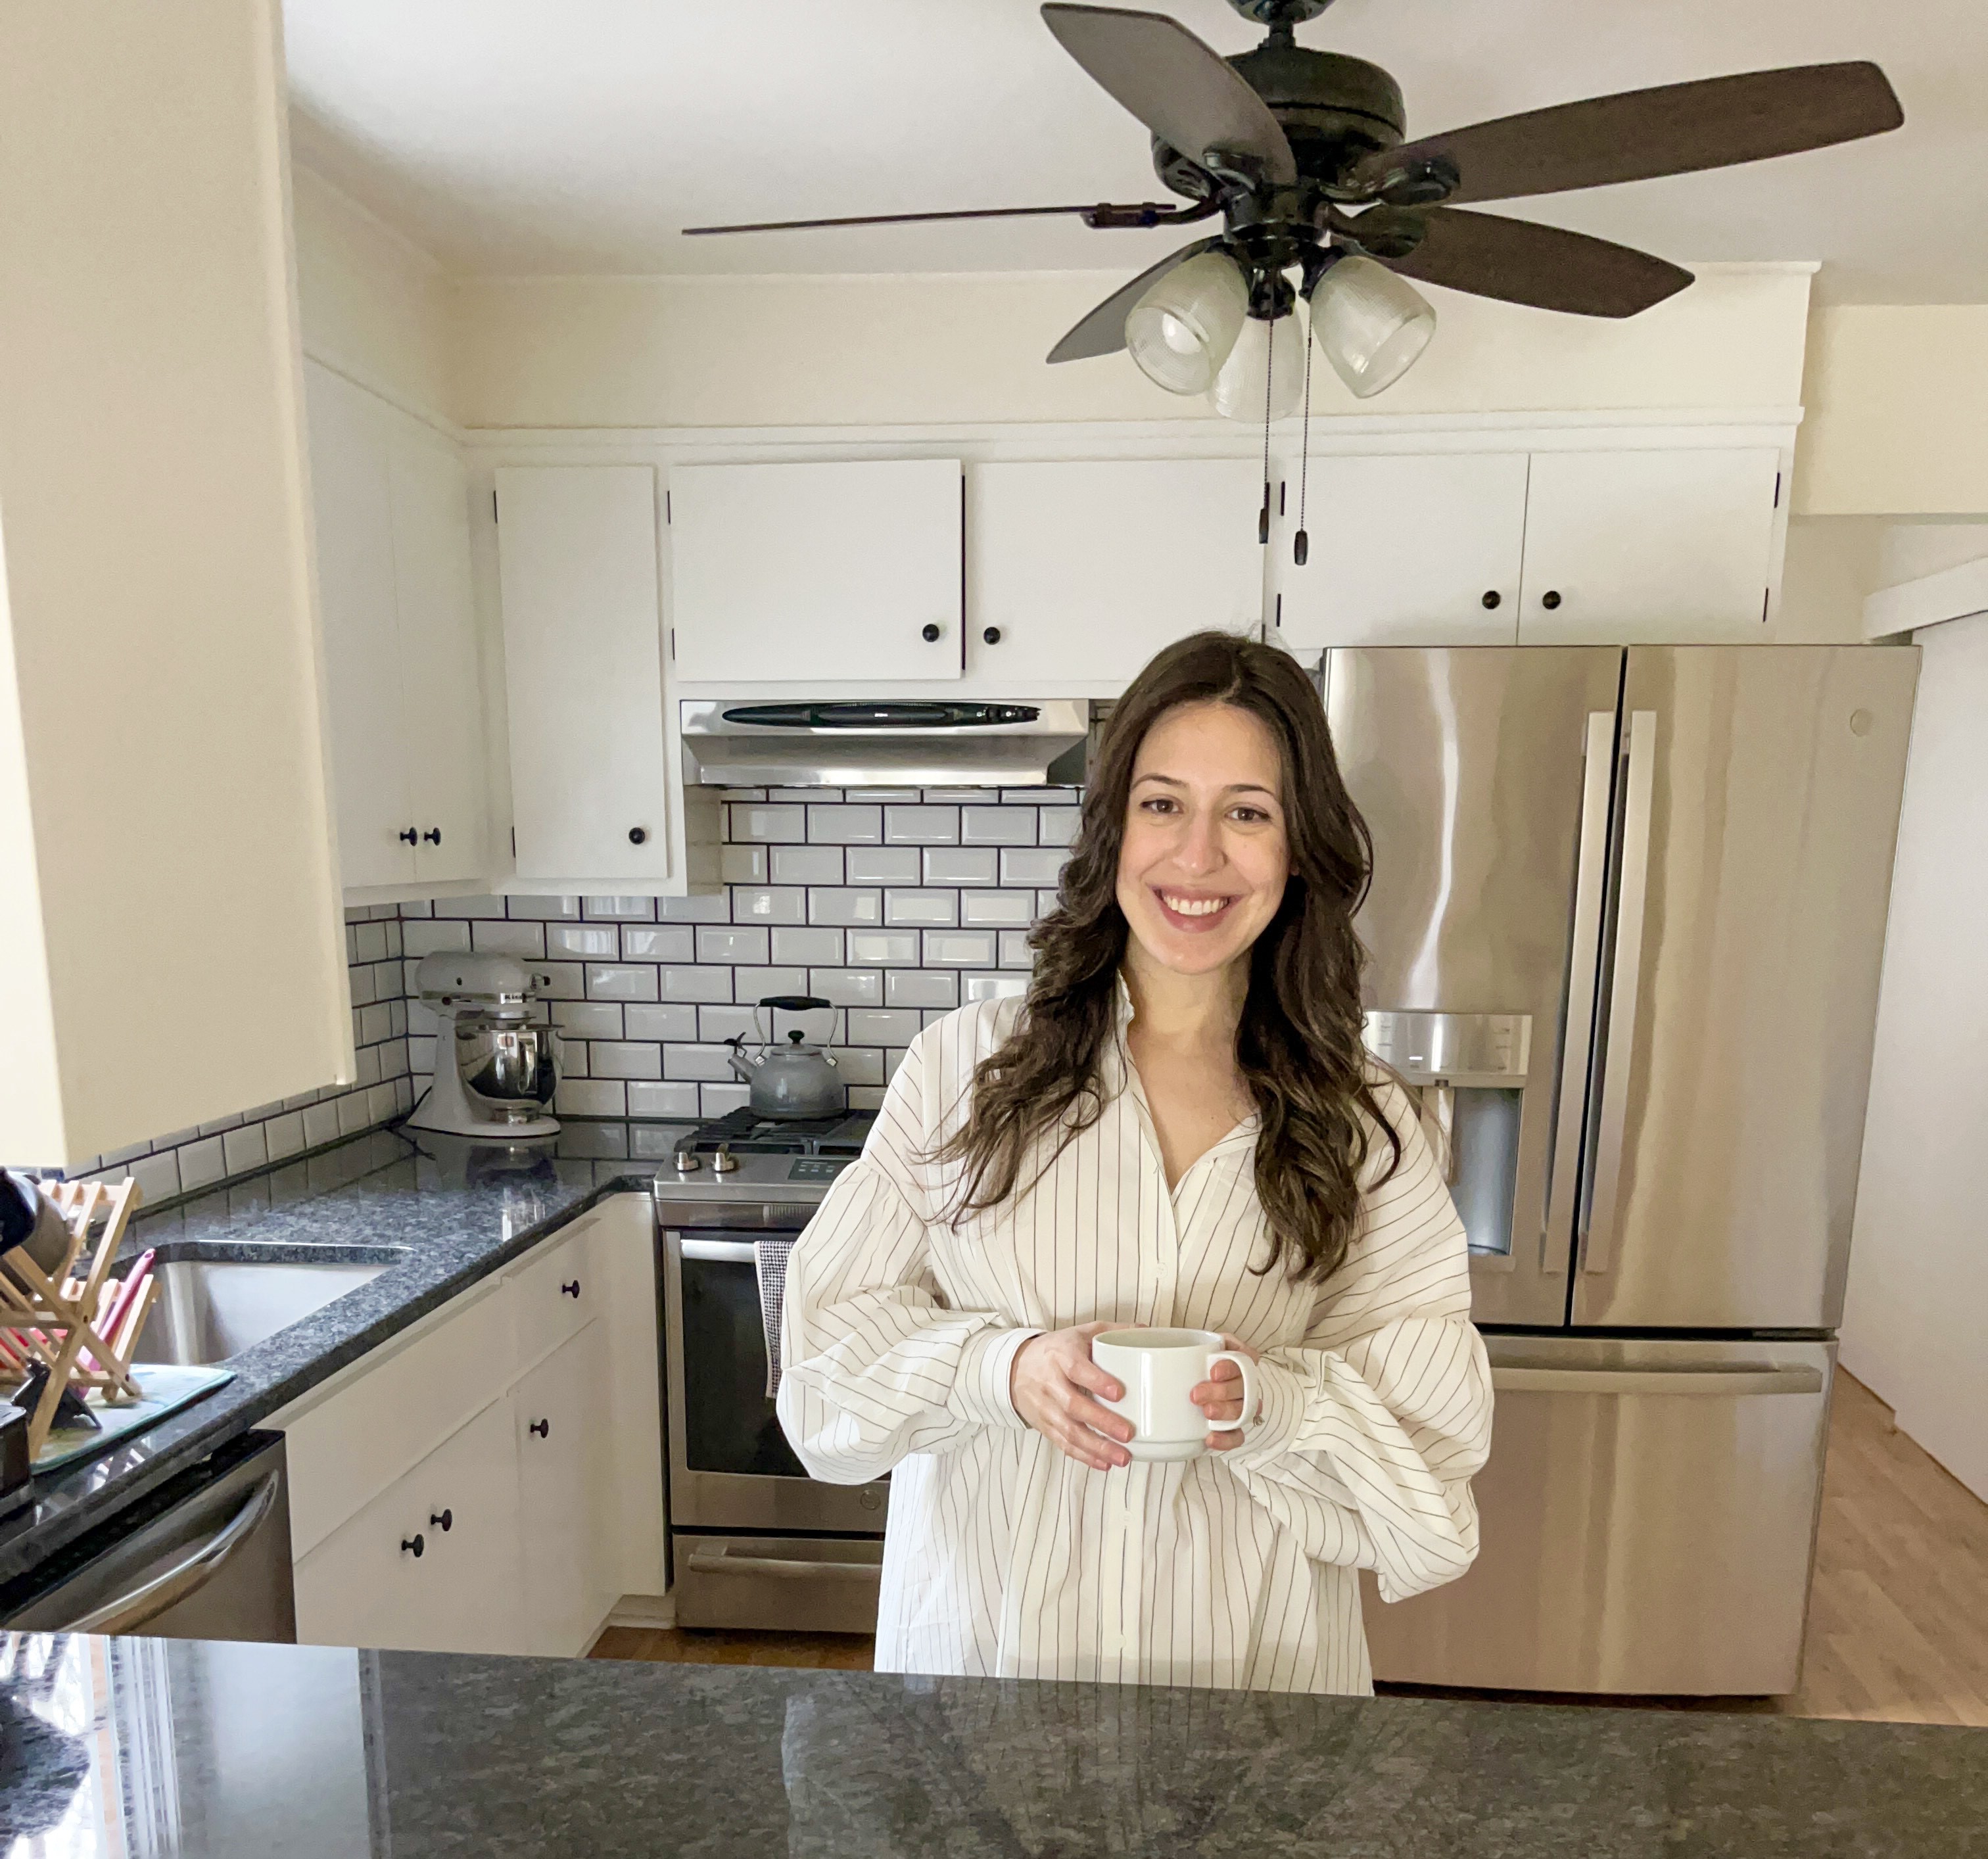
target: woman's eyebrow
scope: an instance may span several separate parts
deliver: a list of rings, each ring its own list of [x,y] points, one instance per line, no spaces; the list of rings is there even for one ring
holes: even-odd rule
[[[1239,782],[1228,785],[1221,791],[1229,794],[1247,793],[1265,794],[1275,800],[1278,796],[1276,789],[1253,782]],[[1185,788],[1188,785],[1183,779],[1153,771],[1135,777],[1133,786],[1146,782],[1158,782],[1175,788]]]

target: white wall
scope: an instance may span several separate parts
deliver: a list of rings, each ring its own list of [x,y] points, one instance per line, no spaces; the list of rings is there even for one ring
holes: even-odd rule
[[[840,277],[463,279],[458,282],[459,417],[465,426],[516,428],[884,424],[1215,417],[1203,402],[1163,394],[1121,356],[1049,367],[1043,358],[1063,332],[1125,279],[1116,272]],[[1793,407],[1800,399],[1810,277],[1806,266],[1706,266],[1693,288],[1640,316],[1619,323],[1557,316],[1438,291],[1439,333],[1425,356],[1395,389],[1368,402],[1355,402],[1327,368],[1314,373],[1314,414]]]
[[[412,411],[452,417],[456,401],[452,386],[454,288],[434,259],[313,171],[299,165],[292,170],[300,316],[303,352]]]
[[[1988,1499],[1988,615],[1927,628],[1917,636],[1924,652],[1898,850],[1841,1347],[1842,1364],[1895,1408],[1898,1425],[1978,1494]]]

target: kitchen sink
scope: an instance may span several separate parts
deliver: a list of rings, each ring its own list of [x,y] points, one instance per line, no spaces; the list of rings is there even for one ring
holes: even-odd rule
[[[370,1282],[407,1255],[401,1249],[377,1248],[334,1263],[297,1262],[290,1259],[259,1259],[253,1256],[159,1258],[154,1269],[161,1290],[135,1351],[135,1361],[190,1365],[220,1364],[299,1322],[342,1296]]]

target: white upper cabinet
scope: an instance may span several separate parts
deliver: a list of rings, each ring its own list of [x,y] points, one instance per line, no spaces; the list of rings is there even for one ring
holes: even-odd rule
[[[555,885],[570,880],[658,884],[670,875],[671,782],[666,748],[654,471],[647,465],[506,467],[496,472],[497,514],[517,878]]]
[[[956,459],[677,466],[669,483],[673,627],[676,676],[687,681],[857,681],[954,678],[961,675],[961,465]]]
[[[1749,448],[1536,453],[1532,458],[1518,638],[1524,644],[1742,642],[1760,638],[1771,576],[1780,452],[1771,446]]]
[[[1511,644],[1516,638],[1526,515],[1528,458],[1524,452],[1462,452],[1452,454],[1315,456],[1309,461],[1304,495],[1309,559],[1303,566],[1293,560],[1293,541],[1299,526],[1300,478],[1296,459],[1280,465],[1282,509],[1271,537],[1273,635],[1293,650],[1344,645]]]
[[[1256,536],[1263,482],[1259,465],[1246,459],[972,464],[967,470],[966,564],[968,663],[974,677],[1019,688],[1050,681],[1122,681],[1134,676],[1161,646],[1204,628],[1253,633],[1263,620],[1263,553]]]
[[[320,596],[343,881],[349,890],[474,877],[486,866],[488,828],[482,681],[471,581],[468,477],[452,444],[431,428],[317,363],[306,363],[313,485],[316,515]]]

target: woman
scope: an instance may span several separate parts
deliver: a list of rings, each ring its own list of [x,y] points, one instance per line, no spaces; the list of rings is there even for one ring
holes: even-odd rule
[[[1317,695],[1292,659],[1271,647],[1209,632],[1167,648],[1136,679],[1109,722],[1055,910],[1033,932],[1036,964],[1026,1000],[975,1002],[928,1028],[906,1055],[860,1159],[842,1175],[793,1253],[786,1277],[780,1419],[812,1474],[845,1483],[893,1473],[876,1658],[878,1669],[1347,1692],[1371,1688],[1355,1570],[1371,1567],[1388,1600],[1454,1579],[1475,1556],[1477,1522],[1467,1482],[1487,1454],[1491,1404],[1486,1357],[1471,1323],[1465,1235],[1405,1095],[1364,1057],[1354,913],[1369,871],[1368,836],[1340,779]],[[1092,1336],[1121,1324],[1220,1330],[1257,1361],[1262,1411],[1244,1416],[1232,1364],[1194,1393],[1210,1422],[1207,1454],[1185,1462],[1132,1462],[1128,1425],[1099,1403],[1121,1391],[1090,1358]]]

